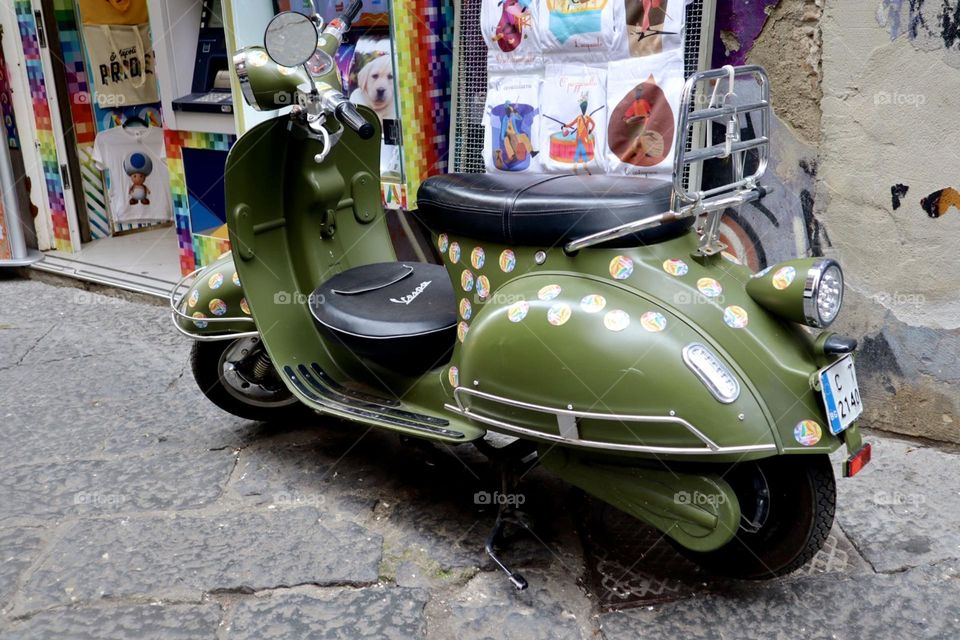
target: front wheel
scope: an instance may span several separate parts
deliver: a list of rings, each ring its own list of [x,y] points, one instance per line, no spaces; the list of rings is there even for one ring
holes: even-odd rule
[[[767,579],[789,574],[808,563],[823,546],[830,532],[834,518],[836,491],[832,464],[826,455],[813,454],[809,455],[779,456],[752,462],[743,462],[730,467],[724,476],[736,493],[741,509],[741,522],[735,537],[721,548],[708,552],[697,552],[677,546],[684,556],[715,574],[742,579]]]
[[[303,406],[290,392],[279,378],[258,337],[242,338],[207,342],[201,341],[194,342],[190,359],[193,375],[200,389],[208,399],[225,411],[241,418],[267,422],[291,417],[303,410]]]

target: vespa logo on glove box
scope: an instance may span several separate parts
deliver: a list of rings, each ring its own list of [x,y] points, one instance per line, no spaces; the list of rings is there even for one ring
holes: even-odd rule
[[[415,289],[411,293],[404,296],[399,299],[391,298],[390,301],[395,303],[408,305],[412,302],[430,285],[432,281],[424,281]]]

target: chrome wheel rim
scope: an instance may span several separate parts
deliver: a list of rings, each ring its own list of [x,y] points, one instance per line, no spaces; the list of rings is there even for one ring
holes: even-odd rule
[[[289,405],[298,401],[281,382],[272,377],[257,379],[250,373],[249,363],[256,360],[263,350],[259,335],[235,340],[222,352],[218,366],[218,372],[223,386],[230,395],[248,405],[269,408]]]

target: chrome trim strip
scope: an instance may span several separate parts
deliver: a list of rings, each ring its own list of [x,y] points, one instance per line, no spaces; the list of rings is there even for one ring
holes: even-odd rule
[[[717,355],[707,347],[701,343],[690,343],[683,348],[681,353],[683,361],[696,376],[708,389],[718,402],[725,404],[730,404],[734,402],[739,398],[740,392],[740,384],[733,372],[723,363]],[[732,398],[726,399],[721,395],[719,390],[709,378],[692,363],[688,352],[695,347],[700,347],[710,354],[719,365],[725,369],[730,376],[736,386],[736,392]]]
[[[731,447],[701,448],[677,447],[663,447],[600,442],[580,439],[572,440],[559,436],[517,426],[477,414],[448,403],[444,405],[446,409],[464,416],[470,419],[496,427],[501,430],[517,435],[561,444],[593,449],[615,451],[672,455],[717,455],[771,451],[776,451],[776,444],[770,444]]]
[[[241,332],[211,335],[207,334],[197,334],[191,333],[181,327],[174,316],[172,316],[173,324],[178,331],[185,336],[193,340],[200,342],[211,342],[232,339],[236,339],[260,336],[258,331]]]
[[[454,389],[454,397],[459,413],[480,421],[493,421],[488,423],[507,428],[519,429],[530,434],[539,434],[540,432],[510,425],[472,412],[462,403],[461,394],[470,395],[507,405],[556,416],[561,434],[573,434],[569,428],[571,418],[576,424],[576,419],[581,418],[625,422],[668,423],[681,425],[706,445],[706,449],[693,451],[717,452],[722,448],[685,419],[675,416],[658,416],[623,414],[609,414],[553,408],[511,399],[460,386]],[[562,436],[551,436],[572,444],[606,447],[606,443],[600,443]],[[621,450],[632,450],[639,445],[609,445],[614,448],[627,447]],[[678,448],[689,452],[690,448]]]

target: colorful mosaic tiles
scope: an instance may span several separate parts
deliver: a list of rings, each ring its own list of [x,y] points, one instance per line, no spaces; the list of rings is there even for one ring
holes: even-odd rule
[[[190,208],[183,162],[182,149],[187,148],[228,151],[235,141],[235,136],[221,134],[165,130],[165,149],[171,188],[171,194],[179,248],[181,272],[185,275],[199,267],[205,265],[229,249],[229,240],[210,236],[193,236],[190,220]],[[195,245],[195,237],[199,239]]]
[[[43,168],[46,188],[53,226],[53,243],[56,249],[69,252],[73,250],[63,189],[59,168],[59,161],[56,149],[47,90],[44,78],[36,27],[30,0],[13,0],[23,48],[26,70],[33,104],[37,138],[37,146]]]
[[[403,127],[403,156],[408,206],[415,207],[417,188],[426,177],[445,171],[449,146],[448,136],[450,121],[452,51],[454,20],[453,0],[412,0],[392,3],[395,41],[395,58],[398,62],[399,114]]]

